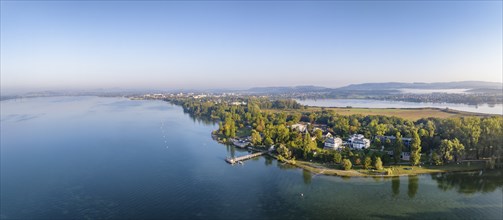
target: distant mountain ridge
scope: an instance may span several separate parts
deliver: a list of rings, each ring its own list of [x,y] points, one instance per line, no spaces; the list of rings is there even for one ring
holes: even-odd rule
[[[503,83],[494,82],[474,81],[462,81],[458,82],[446,82],[424,83],[417,82],[415,83],[406,83],[394,82],[378,83],[374,83],[352,84],[344,87],[336,88],[339,90],[379,90],[402,89],[470,89],[468,90],[477,89],[503,89]]]
[[[457,82],[443,82],[427,83],[417,82],[411,83],[395,82],[373,83],[351,84],[347,86],[335,88],[330,88],[310,85],[286,87],[287,86],[279,87],[256,87],[245,90],[242,92],[257,93],[267,93],[271,94],[288,93],[297,93],[320,92],[352,91],[367,90],[385,90],[387,91],[405,89],[428,89],[432,90],[437,89],[466,89],[472,91],[503,90],[503,83],[495,82],[473,81],[461,81]]]

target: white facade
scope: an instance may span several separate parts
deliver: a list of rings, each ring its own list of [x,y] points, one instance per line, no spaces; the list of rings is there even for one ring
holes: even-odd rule
[[[322,135],[326,138],[331,138],[334,136],[329,132],[326,133],[328,134]]]
[[[361,134],[354,134],[348,139],[348,143],[351,148],[356,149],[365,149],[369,147],[370,147],[370,140],[363,137],[365,136]]]
[[[307,130],[307,125],[301,124],[297,123],[299,124],[294,124],[290,127],[294,130],[297,130],[301,132],[306,132]]]
[[[247,103],[243,101],[241,102],[232,102],[229,104],[234,105],[246,105]]]
[[[338,138],[333,138],[333,137],[331,138],[327,138],[325,141],[324,148],[327,149],[333,149],[331,150],[341,149],[343,147],[342,144],[342,139]]]
[[[402,152],[401,155],[400,159],[402,160],[409,161],[410,161],[410,152]]]

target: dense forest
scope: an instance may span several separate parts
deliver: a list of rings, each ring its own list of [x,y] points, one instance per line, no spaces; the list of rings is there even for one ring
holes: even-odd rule
[[[475,159],[490,158],[495,161],[503,157],[503,117],[499,116],[483,117],[459,117],[442,119],[438,118],[426,118],[415,121],[406,120],[398,117],[353,115],[348,116],[336,114],[329,109],[323,109],[319,111],[309,111],[307,107],[301,105],[293,100],[271,100],[265,97],[230,98],[208,97],[197,99],[189,97],[182,98],[170,98],[165,100],[182,106],[185,111],[196,117],[203,117],[212,119],[219,122],[219,129],[214,133],[224,138],[232,138],[237,136],[241,130],[249,130],[252,144],[257,147],[267,147],[275,145],[279,158],[290,159],[311,160],[323,162],[334,162],[338,164],[359,165],[367,167],[401,162],[397,156],[404,150],[410,151],[411,155],[410,164],[415,165],[422,163],[435,164],[439,165],[458,161],[464,159]],[[371,139],[377,135],[388,135],[396,137],[396,141],[383,143],[378,139],[373,140],[370,149],[360,150],[351,150],[346,147],[343,151],[323,150],[322,132],[311,128],[318,124],[326,125],[327,131],[342,138],[346,138],[351,134],[360,133]],[[290,125],[300,122],[308,124],[308,132],[302,133],[290,128]],[[402,141],[402,137],[412,138],[410,148],[406,149]],[[390,158],[385,152],[380,150],[382,146],[393,151],[395,156]],[[237,100],[240,104],[235,104]]]

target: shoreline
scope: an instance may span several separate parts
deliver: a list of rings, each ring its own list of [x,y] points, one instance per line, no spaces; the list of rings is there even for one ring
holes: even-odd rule
[[[270,156],[280,162],[303,169],[317,175],[348,177],[390,177],[411,176],[427,174],[461,172],[479,171],[485,169],[486,160],[472,161],[462,161],[456,164],[438,165],[440,166],[432,165],[428,165],[420,167],[419,166],[403,165],[394,165],[384,166],[385,169],[391,169],[393,174],[386,174],[384,170],[378,170],[370,169],[366,170],[362,168],[346,170],[328,167],[324,164],[301,160],[291,160],[279,159],[275,154],[268,152],[265,156]],[[263,150],[251,146],[244,148],[240,148],[230,143],[230,144],[222,141],[212,134],[212,138],[217,142],[224,145],[228,144],[238,149],[250,150],[258,152]],[[329,164],[329,166],[339,166],[336,164]]]
[[[466,167],[455,169],[455,167],[446,165],[438,166],[434,166],[440,169],[432,169],[432,166],[419,167],[415,166],[405,165],[396,165],[386,166],[383,168],[388,168],[393,170],[393,174],[383,174],[383,171],[379,174],[375,173],[375,175],[369,172],[378,172],[380,171],[364,170],[369,173],[361,172],[359,168],[358,170],[353,169],[349,170],[343,170],[324,167],[316,163],[304,161],[296,161],[296,163],[291,165],[304,169],[318,175],[336,176],[345,177],[390,177],[411,176],[428,174],[443,173],[464,172],[479,171],[485,169],[485,161],[480,161],[476,164],[470,167]],[[406,168],[411,168],[410,170],[406,170]]]
[[[431,165],[415,166],[400,164],[390,165],[384,166],[384,170],[363,169],[361,165],[354,165],[352,169],[348,170],[339,169],[340,164],[331,163],[327,164],[323,164],[315,162],[301,160],[297,161],[295,159],[291,160],[287,160],[283,158],[278,158],[273,152],[269,152],[266,154],[279,161],[308,171],[316,175],[321,175],[347,177],[386,177],[411,176],[425,174],[460,172],[478,171],[487,169],[487,160],[468,161],[464,161],[442,165]],[[428,107],[424,108],[415,108],[416,111],[426,111],[435,109],[437,111],[458,115],[468,115],[482,117],[489,117],[493,115],[482,113],[471,113],[454,110],[443,110],[432,107]],[[254,151],[262,151],[265,149],[260,149],[250,145],[246,146],[236,146],[226,138],[222,139],[215,133],[216,129],[210,133],[213,139],[219,143],[227,145],[227,144],[240,149],[248,149]],[[413,109],[401,108],[389,108],[384,110],[398,110],[405,111]],[[326,109],[336,109],[355,110],[354,108],[329,107]],[[304,110],[313,111],[321,107],[314,107],[310,106]],[[269,109],[265,111],[279,111],[274,109]],[[380,116],[382,112],[373,112]],[[380,110],[378,109],[368,108],[367,110]],[[392,116],[399,117],[397,115]]]

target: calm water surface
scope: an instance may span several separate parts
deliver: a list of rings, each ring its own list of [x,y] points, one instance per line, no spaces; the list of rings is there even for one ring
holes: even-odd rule
[[[391,101],[364,99],[307,99],[303,100],[296,100],[300,103],[304,105],[324,107],[345,107],[349,106],[359,108],[421,108],[430,107],[443,109],[447,108],[452,109],[469,112],[483,113],[490,114],[496,114],[503,115],[503,104],[487,104],[473,105],[450,103],[437,103],[415,102]]]
[[[208,219],[267,219],[400,218],[459,218],[502,219],[503,180],[501,171],[449,174],[394,178],[345,178],[316,175],[278,163],[270,158],[262,157],[247,161],[245,165],[231,166],[224,162],[225,156],[247,154],[242,151],[216,143],[210,138],[210,132],[217,127],[213,124],[192,119],[179,107],[158,101],[132,101],[121,98],[75,97],[55,97],[1,101],[1,168],[0,219],[67,219],[71,218],[112,219],[135,218]]]
[[[403,93],[422,94],[443,93],[458,94],[466,94],[469,89],[398,89]]]

